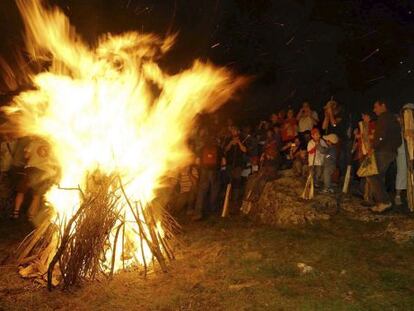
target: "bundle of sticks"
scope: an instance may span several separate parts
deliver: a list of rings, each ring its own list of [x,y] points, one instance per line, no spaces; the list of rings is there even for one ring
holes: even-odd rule
[[[313,166],[309,168],[309,172],[304,189],[302,195],[301,194],[302,199],[309,200],[313,199],[314,195],[314,168]]]
[[[163,272],[167,271],[167,260],[174,259],[171,243],[173,239],[173,232],[179,229],[178,225],[161,207],[150,204],[144,207],[140,202],[132,203],[125,191],[121,178],[115,175],[108,176],[95,172],[89,176],[84,191],[79,188],[63,189],[69,191],[79,190],[81,198],[81,203],[75,214],[67,221],[59,226],[51,222],[49,217],[21,244],[17,252],[17,261],[20,266],[26,266],[19,271],[25,277],[45,277],[49,290],[60,283],[66,288],[79,283],[84,280],[92,280],[101,275],[112,277],[114,273],[116,264],[116,258],[121,258],[124,269],[125,262],[131,259],[135,262],[142,262],[145,275],[157,261]],[[126,225],[131,226],[135,235],[126,234]],[[133,214],[134,222],[126,219],[127,210]],[[150,257],[143,251],[147,249],[151,251]],[[159,221],[162,225],[162,234],[158,225]],[[108,265],[108,253],[111,257]],[[140,249],[140,255],[136,254]]]

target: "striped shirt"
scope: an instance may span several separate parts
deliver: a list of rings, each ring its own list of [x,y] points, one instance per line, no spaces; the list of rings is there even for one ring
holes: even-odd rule
[[[180,171],[179,177],[180,193],[183,193],[190,192],[195,185],[195,181],[199,178],[199,174],[197,168],[192,166],[190,166],[185,168],[181,173]]]

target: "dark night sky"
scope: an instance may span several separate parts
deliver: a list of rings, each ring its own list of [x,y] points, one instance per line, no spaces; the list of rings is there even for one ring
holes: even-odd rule
[[[189,65],[194,58],[210,59],[217,64],[230,66],[237,72],[254,76],[255,80],[243,94],[241,103],[226,107],[229,113],[236,109],[241,115],[258,117],[288,105],[298,106],[302,100],[308,99],[316,106],[320,106],[332,95],[351,110],[359,110],[368,107],[376,97],[386,97],[396,109],[405,102],[414,100],[414,6],[412,0],[391,1],[351,0],[230,0],[190,1],[186,0],[55,0],[48,3],[59,4],[85,39],[91,43],[102,33],[137,29],[162,34],[169,29],[180,32],[177,45],[165,61],[170,70],[177,70]],[[0,54],[11,64],[16,50],[23,50],[22,37],[22,22],[13,0],[1,0],[0,5],[0,30],[2,34]]]

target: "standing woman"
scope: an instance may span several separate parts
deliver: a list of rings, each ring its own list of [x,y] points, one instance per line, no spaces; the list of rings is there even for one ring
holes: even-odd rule
[[[402,191],[407,190],[407,184],[408,170],[407,163],[406,146],[404,137],[402,137],[402,142],[401,146],[397,150],[397,159],[396,157],[397,171],[395,185],[396,194],[394,200],[395,205],[399,206],[402,205],[401,195]],[[414,109],[414,104],[408,104],[403,107],[403,109]],[[402,124],[401,114],[396,116],[401,126]]]
[[[287,117],[282,124],[281,135],[283,143],[292,142],[294,141],[297,135],[298,129],[297,121],[295,117],[293,109],[289,109],[287,113]]]
[[[375,130],[375,122],[371,118],[371,114],[368,112],[364,112],[362,115],[362,119],[359,123],[359,131],[355,132],[357,140],[356,159],[361,163],[364,157],[370,153],[372,148]],[[364,198],[366,205],[372,205],[372,196],[371,196],[368,183],[366,182],[366,178],[361,178],[360,188]]]
[[[357,141],[356,153],[355,158],[356,160],[361,161],[370,151],[372,147],[375,130],[375,122],[371,118],[371,114],[365,111],[362,115],[362,120],[358,124],[358,129],[354,133],[356,137]]]
[[[400,147],[398,148],[397,153],[396,163],[397,165],[397,171],[395,185],[396,194],[394,200],[395,205],[399,206],[402,205],[401,194],[403,190],[404,192],[407,188],[407,165],[406,158],[405,143],[403,139]]]

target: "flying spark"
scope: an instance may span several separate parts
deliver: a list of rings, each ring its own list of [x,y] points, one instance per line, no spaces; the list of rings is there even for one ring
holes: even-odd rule
[[[383,75],[378,77],[377,77],[367,81],[368,83],[383,79],[384,78],[386,77]]]
[[[295,36],[294,36],[286,43],[287,47],[295,38]]]
[[[367,56],[360,61],[363,62],[364,62],[374,55],[380,51],[380,49],[378,48],[376,49]]]

